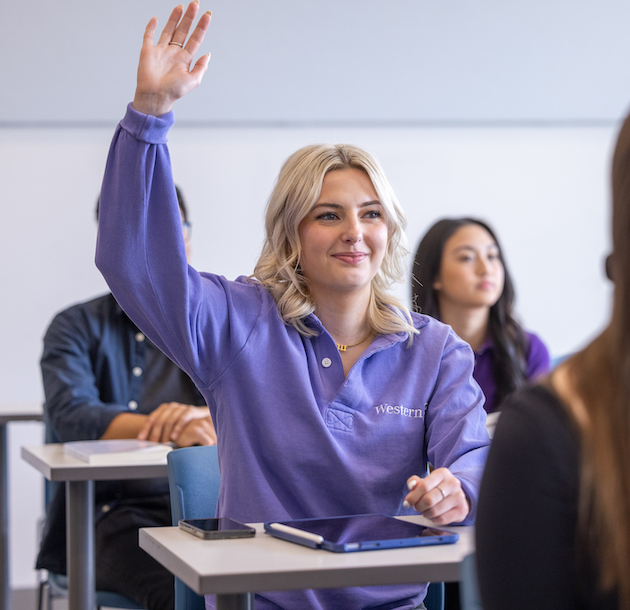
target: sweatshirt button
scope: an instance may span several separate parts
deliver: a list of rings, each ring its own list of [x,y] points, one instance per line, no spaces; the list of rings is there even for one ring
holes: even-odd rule
[[[143,371],[142,371],[141,367],[140,367],[137,366],[132,369],[132,374],[136,377],[137,377],[141,376]]]
[[[321,363],[324,368],[328,368],[332,365],[332,361],[330,358],[326,357],[321,362]]]
[[[128,403],[128,408],[131,410],[137,410],[138,406],[138,403],[134,400],[130,400]]]

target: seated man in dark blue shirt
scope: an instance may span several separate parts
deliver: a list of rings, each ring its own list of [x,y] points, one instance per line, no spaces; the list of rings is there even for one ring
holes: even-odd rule
[[[48,424],[60,442],[91,439],[138,438],[163,442],[172,441],[181,446],[216,444],[216,434],[207,406],[192,381],[141,333],[118,305],[110,293],[91,301],[71,307],[55,316],[46,334],[41,364],[46,401],[45,412]],[[97,589],[119,592],[150,610],[172,610],[174,604],[173,575],[137,546],[139,527],[171,525],[168,483],[165,479],[96,482],[95,553]],[[48,509],[44,536],[36,567],[66,574],[65,525],[65,488],[59,485]],[[178,192],[187,252],[189,248],[190,228],[183,200]]]

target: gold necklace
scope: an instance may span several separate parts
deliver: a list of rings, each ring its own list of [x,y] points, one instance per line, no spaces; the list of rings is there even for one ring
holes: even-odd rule
[[[355,347],[361,344],[367,340],[370,336],[372,333],[371,329],[366,336],[360,341],[356,343],[351,345],[347,345],[336,343],[337,348],[340,352],[344,352],[348,350],[347,349]]]

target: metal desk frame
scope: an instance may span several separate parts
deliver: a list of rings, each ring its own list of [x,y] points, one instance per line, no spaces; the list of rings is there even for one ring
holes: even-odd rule
[[[95,600],[94,533],[94,481],[154,478],[167,477],[166,459],[162,458],[156,462],[142,463],[115,463],[103,465],[90,464],[67,455],[63,452],[63,444],[48,444],[35,446],[22,447],[22,458],[34,467],[51,481],[62,481],[66,483],[67,521],[67,550],[68,610],[93,610]]]

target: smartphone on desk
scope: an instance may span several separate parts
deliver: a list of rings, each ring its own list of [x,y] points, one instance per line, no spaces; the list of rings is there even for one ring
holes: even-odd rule
[[[204,519],[185,519],[179,521],[179,528],[200,538],[208,540],[213,539],[242,538],[245,537],[252,537],[257,533],[255,529],[237,521],[227,518],[208,518]]]

